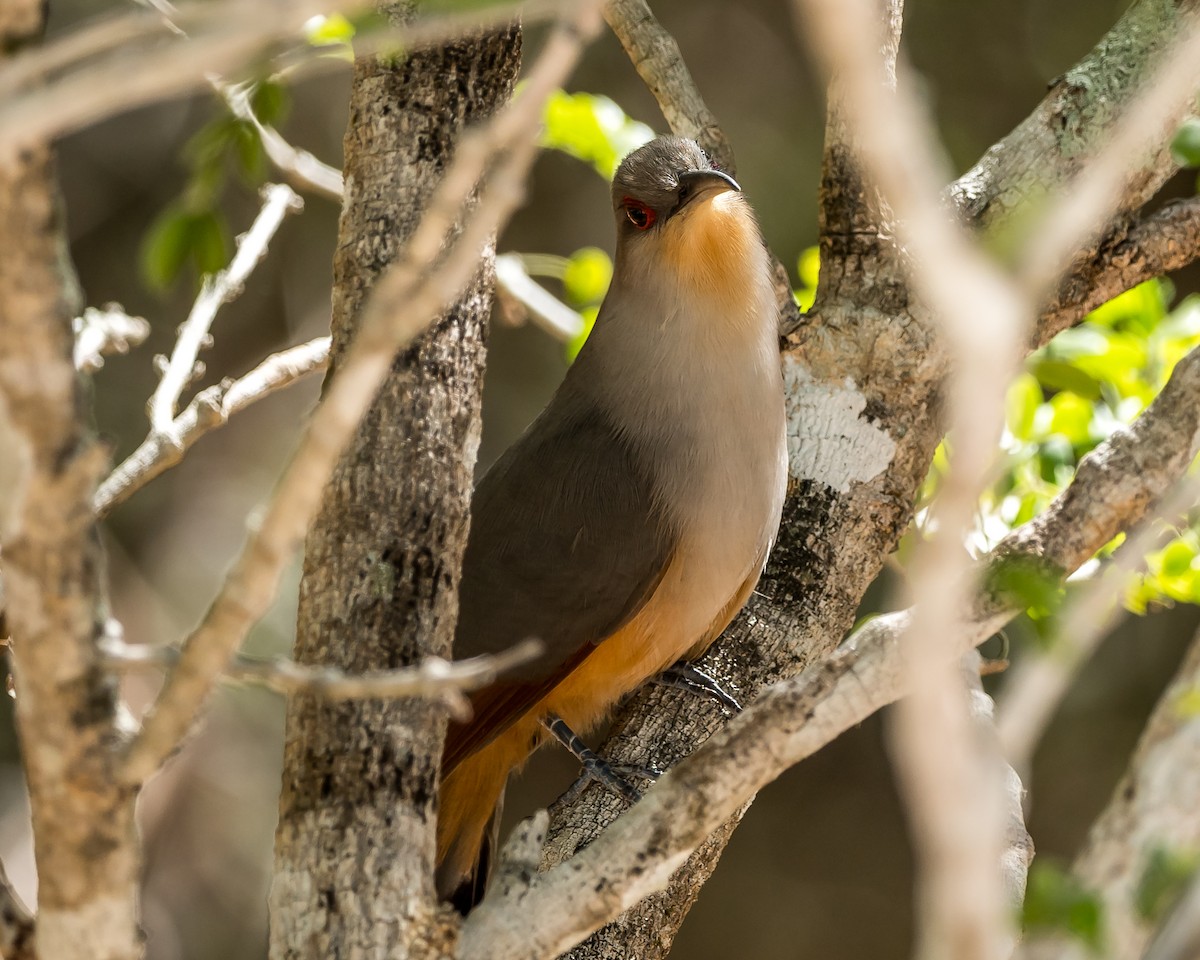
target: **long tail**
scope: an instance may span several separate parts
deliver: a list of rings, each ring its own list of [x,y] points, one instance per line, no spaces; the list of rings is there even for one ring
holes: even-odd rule
[[[504,789],[509,772],[523,760],[525,751],[521,749],[523,737],[502,736],[453,768],[442,781],[437,832],[436,888],[440,898],[453,904],[464,915],[482,898],[497,851],[498,832]]]

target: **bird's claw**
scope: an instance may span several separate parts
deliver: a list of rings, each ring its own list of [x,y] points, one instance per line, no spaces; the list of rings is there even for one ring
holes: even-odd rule
[[[679,661],[652,678],[655,683],[684,690],[711,698],[731,713],[740,713],[743,709],[741,703],[723,688],[715,678],[687,661]]]

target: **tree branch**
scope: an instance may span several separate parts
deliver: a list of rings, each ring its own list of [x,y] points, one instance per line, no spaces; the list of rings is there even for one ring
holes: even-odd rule
[[[282,659],[264,660],[235,656],[221,676],[231,681],[256,685],[287,695],[306,694],[330,700],[396,699],[415,698],[442,702],[460,722],[471,718],[469,702],[461,695],[489,684],[509,671],[536,658],[542,648],[540,642],[530,639],[499,653],[451,662],[438,657],[428,657],[417,666],[360,673],[352,673],[325,665],[310,665]],[[104,653],[114,668],[122,670],[138,667],[162,668],[174,666],[179,660],[177,648],[126,644],[120,640],[104,644]]]
[[[912,626],[911,610],[870,620],[832,655],[793,678],[769,686],[751,705],[671,770],[638,803],[565,864],[532,879],[529,884],[487,897],[465,922],[458,960],[537,960],[554,957],[650,893],[663,888],[687,856],[764,785],[882,707],[912,690],[903,638]],[[1135,521],[1184,473],[1200,446],[1200,349],[1181,362],[1160,395],[1132,426],[1114,434],[1082,460],[1073,482],[1044,513],[1005,538],[993,553],[1001,561],[1023,556],[1066,574]],[[960,611],[961,631],[943,653],[957,657],[987,639],[1016,613],[1001,597],[980,595],[969,611]]]
[[[1076,266],[1061,283],[1056,295],[1043,311],[1038,322],[1032,346],[1041,347],[1060,332],[1082,320],[1091,311],[1138,284],[1182,268],[1200,258],[1200,196],[1171,202],[1155,213],[1119,228],[1102,241],[1094,258]]]
[[[236,380],[226,380],[197,394],[185,409],[161,431],[152,431],[138,448],[117,467],[100,485],[93,500],[96,516],[102,517],[158,476],[179,463],[190,448],[205,434],[225,424],[233,414],[312,373],[325,369],[328,363],[330,340],[327,335],[269,356],[253,370]]]
[[[129,316],[119,304],[111,303],[100,309],[89,306],[74,322],[75,339],[74,356],[74,367],[81,372],[94,372],[104,365],[104,356],[115,353],[122,354],[141,344],[150,333],[150,325],[144,318]]]
[[[542,102],[572,68],[582,48],[583,39],[593,33],[593,5],[582,2],[552,36],[520,95],[484,126],[463,137],[453,161],[399,260],[377,283],[363,311],[360,333],[337,363],[336,371],[295,455],[216,599],[184,645],[179,666],[173,671],[128,754],[124,776],[137,784],[151,774],[186,733],[224,664],[272,602],[281,571],[303,537],[331,472],[389,369],[394,353],[428,327],[477,269],[479,250],[521,200],[524,177],[537,152],[532,132],[540,121]],[[490,173],[450,250],[443,252],[460,212],[490,164]]]
[[[203,287],[184,323],[179,328],[177,341],[148,405],[152,434],[162,434],[170,429],[182,393],[194,376],[199,352],[210,339],[209,331],[220,307],[236,298],[250,274],[266,254],[267,246],[287,214],[303,210],[303,202],[291,188],[281,184],[269,184],[261,190],[263,205],[249,231],[238,238],[237,250],[228,267],[205,279]]]

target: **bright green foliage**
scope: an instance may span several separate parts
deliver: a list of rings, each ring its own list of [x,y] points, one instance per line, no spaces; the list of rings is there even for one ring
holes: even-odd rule
[[[611,180],[622,157],[654,137],[653,129],[631,118],[608,97],[585,93],[571,94],[557,90],[547,101],[544,110],[544,128],[541,141],[543,147],[560,150],[589,164],[605,179]]]
[[[1023,912],[1023,925],[1026,931],[1067,933],[1082,942],[1095,954],[1101,954],[1103,945],[1103,905],[1095,894],[1087,890],[1072,876],[1054,865],[1040,859],[1035,861],[1030,871]]]
[[[148,284],[155,289],[165,289],[173,283],[185,265],[190,262],[200,275],[213,273],[222,268],[228,260],[230,245],[226,228],[217,214],[211,210],[191,211],[176,203],[162,212],[150,229],[143,243],[141,258],[142,272]]]
[[[1164,918],[1200,867],[1200,855],[1194,852],[1186,852],[1156,847],[1151,851],[1139,881],[1135,896],[1135,905],[1139,915],[1149,924],[1156,925]]]
[[[807,312],[812,306],[815,299],[818,284],[820,264],[818,247],[814,246],[805,249],[798,259],[797,268],[801,286],[793,291],[794,297],[802,312]]]
[[[1190,119],[1180,127],[1171,143],[1171,151],[1174,158],[1179,165],[1186,167],[1200,167],[1200,120]]]
[[[1200,341],[1200,298],[1192,297],[1169,309],[1173,290],[1167,281],[1154,280],[1132,289],[1096,310],[1079,326],[1059,334],[1052,343],[1028,358],[1025,372],[1012,383],[1007,395],[1004,469],[999,480],[983,497],[975,546],[986,550],[1012,529],[1042,512],[1072,478],[1079,460],[1114,431],[1133,421],[1161,390],[1175,364]],[[1160,553],[1150,556],[1150,570],[1126,599],[1128,607],[1141,613],[1151,604],[1183,600],[1200,603],[1200,541],[1187,530]],[[930,472],[936,485],[937,470]]]
[[[581,333],[565,346],[568,360],[573,361],[593,328],[600,304],[607,292],[612,277],[613,267],[611,260],[605,252],[593,247],[587,247],[576,252],[565,264],[562,277],[566,301],[579,311],[584,321],[584,327]]]
[[[311,46],[326,46],[349,45],[355,36],[356,28],[349,18],[339,13],[328,15],[317,15],[310,18],[304,25],[305,39]]]

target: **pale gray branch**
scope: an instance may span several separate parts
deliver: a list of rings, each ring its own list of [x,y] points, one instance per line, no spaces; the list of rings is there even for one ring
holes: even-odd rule
[[[228,267],[205,279],[202,289],[185,321],[179,328],[177,341],[148,405],[152,433],[162,433],[170,429],[182,393],[193,377],[199,353],[210,339],[209,331],[219,309],[239,295],[249,275],[266,254],[268,244],[288,214],[302,210],[303,202],[291,188],[280,184],[267,184],[262,191],[263,205],[250,229],[238,238],[236,252]]]
[[[387,373],[395,352],[426,329],[474,273],[480,250],[521,200],[525,176],[537,152],[532,132],[540,121],[542,104],[574,66],[585,38],[595,33],[596,9],[592,3],[576,4],[568,20],[552,33],[540,58],[528,76],[522,93],[484,126],[464,136],[447,171],[404,251],[375,287],[363,311],[359,334],[341,359],[293,459],[204,619],[185,643],[179,666],[173,671],[127,756],[125,775],[131,783],[142,783],[185,735],[220,672],[247,633],[273,601],[282,570],[302,538],[336,462]],[[458,217],[489,165],[490,172],[451,249],[443,252]]]
[[[751,705],[671,770],[643,798],[572,859],[524,885],[493,893],[466,919],[458,960],[541,960],[557,956],[648,894],[661,889],[689,854],[764,785],[882,707],[911,692],[911,676],[902,639],[911,630],[912,612],[904,611],[872,619],[829,657],[793,678],[769,686]],[[1041,515],[1009,535],[994,552],[1001,561],[1019,555],[1041,562],[1065,574],[1080,566],[1115,535],[1140,519],[1152,503],[1180,478],[1196,454],[1200,432],[1200,350],[1182,360],[1158,398],[1131,427],[1117,432],[1082,460],[1073,483]],[[1003,598],[983,594],[960,619],[962,629],[943,651],[950,660],[983,642],[1016,613]]]
[[[518,254],[504,254],[496,257],[495,268],[497,285],[503,295],[513,300],[538,327],[561,342],[571,342],[583,332],[584,322],[579,313],[563,303],[530,277]]]
[[[421,698],[442,702],[461,720],[470,720],[470,704],[461,694],[488,685],[512,669],[535,659],[541,649],[541,643],[531,638],[498,654],[453,662],[432,656],[415,666],[392,670],[352,673],[329,666],[304,664],[280,659],[265,660],[235,655],[223,672],[223,678],[231,681],[261,686],[286,695],[306,694],[332,700]],[[171,668],[179,662],[179,652],[175,647],[134,646],[119,640],[103,644],[104,655],[115,669],[126,670],[142,667]]]
[[[102,517],[165,471],[178,464],[189,449],[204,435],[227,422],[229,417],[274,392],[327,367],[331,338],[324,336],[269,356],[250,372],[236,380],[225,380],[198,393],[189,404],[164,430],[151,432],[139,447],[117,467],[99,486],[93,501],[96,515]]]
[[[101,308],[88,307],[74,322],[75,339],[74,356],[75,368],[82,372],[93,372],[102,367],[106,355],[125,353],[142,343],[150,333],[150,325],[144,318],[129,316],[119,304],[111,303]]]

